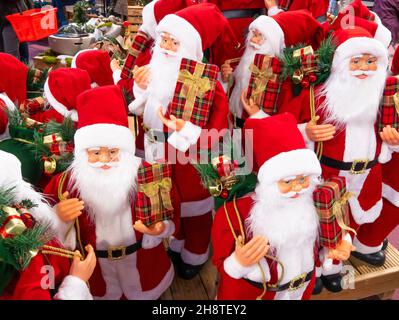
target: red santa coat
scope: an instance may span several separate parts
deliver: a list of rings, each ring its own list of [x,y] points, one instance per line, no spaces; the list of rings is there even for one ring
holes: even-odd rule
[[[144,235],[133,228],[133,224],[136,220],[135,215],[135,201],[131,201],[131,207],[127,209],[123,221],[111,223],[107,226],[94,224],[85,210],[78,218],[80,230],[81,243],[83,247],[90,243],[94,249],[105,250],[111,246],[129,246],[141,240],[143,247],[134,253],[126,256],[124,259],[111,261],[105,258],[99,258],[93,274],[89,282],[91,294],[96,298],[113,300],[119,299],[123,296],[129,299],[150,300],[159,298],[164,291],[170,286],[174,276],[173,267],[163,245],[162,239]],[[52,179],[43,193],[50,195],[54,201],[58,201],[58,192],[61,174]],[[178,196],[173,187],[171,196],[173,206],[175,210],[173,222],[178,231],[180,214]],[[69,174],[63,185],[62,192],[69,191],[72,197],[78,197],[77,193],[68,190]],[[107,234],[116,235],[118,239],[124,239],[116,243],[111,243],[106,239]],[[151,248],[144,250],[144,244],[147,239]]]
[[[380,214],[382,206],[382,175],[380,162],[372,168],[368,170],[363,174],[359,174],[353,175],[346,171],[335,169],[322,164],[322,175],[324,179],[328,179],[333,176],[343,176],[346,178],[348,191],[354,195],[349,201],[353,218],[358,225],[374,222]],[[380,154],[382,142],[379,136],[375,125],[371,126],[369,124],[357,125],[349,123],[344,128],[337,131],[333,139],[323,143],[323,156],[325,156],[339,161],[352,162],[357,159],[366,159],[373,160],[378,158]],[[305,132],[305,125],[310,119],[309,90],[303,90],[299,96],[292,100],[290,104],[285,106],[284,111],[292,113],[300,124],[299,128],[302,132],[305,140],[316,148],[318,144],[314,144],[309,141]],[[315,101],[316,114],[320,116],[319,124],[325,123],[325,116],[320,107],[325,98],[321,97]]]
[[[216,212],[212,229],[212,242],[214,252],[212,260],[217,269],[220,274],[220,281],[217,296],[217,300],[254,300],[262,294],[262,290],[254,286],[242,278],[236,279],[230,276],[225,270],[225,262],[235,250],[235,241],[223,207]],[[250,195],[240,198],[236,202],[241,220],[243,224],[248,217],[254,201]],[[236,235],[241,235],[238,219],[235,212],[233,202],[227,202],[227,210]],[[270,259],[266,259],[270,272],[270,279],[268,283],[273,284],[277,283],[278,275],[277,264]],[[315,273],[311,281],[305,284],[306,288],[302,295],[302,299],[306,300],[310,298],[314,285]],[[279,293],[267,291],[263,298],[265,300],[272,300],[278,297]],[[304,272],[309,272],[309,270],[304,270]],[[250,241],[247,237],[246,242]]]
[[[4,134],[7,128],[8,122],[8,117],[6,111],[6,104],[0,98],[0,137]]]

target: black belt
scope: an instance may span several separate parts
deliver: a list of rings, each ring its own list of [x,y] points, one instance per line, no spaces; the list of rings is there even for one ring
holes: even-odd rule
[[[312,271],[306,274],[304,273],[297,277],[293,279],[289,282],[278,286],[266,283],[267,291],[278,292],[287,290],[292,291],[296,290],[302,287],[305,283],[306,282],[311,280],[313,276],[314,272],[314,270],[312,270]],[[247,282],[256,287],[262,290],[264,289],[262,283],[253,281],[248,279],[244,278]]]
[[[351,174],[363,174],[366,170],[371,168],[375,166],[378,162],[378,158],[371,161],[362,159],[360,160],[356,160],[352,162],[345,162],[337,160],[324,156],[323,155],[320,159],[321,164],[332,168],[346,171],[350,171]]]
[[[236,10],[230,10],[222,11],[223,16],[227,19],[242,18],[251,18],[257,15],[260,15],[265,14],[265,9],[238,9]]]
[[[245,120],[234,115],[233,114],[234,126],[236,128],[243,128],[245,123]]]
[[[127,247],[121,246],[109,247],[108,250],[95,250],[96,256],[98,258],[107,258],[110,260],[119,260],[123,258],[128,255],[132,254],[137,251],[141,248],[141,241],[139,241]]]

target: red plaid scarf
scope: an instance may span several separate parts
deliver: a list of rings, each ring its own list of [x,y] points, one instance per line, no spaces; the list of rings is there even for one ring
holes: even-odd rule
[[[173,99],[168,109],[169,114],[173,114],[178,118],[189,121],[198,126],[202,127],[206,125],[208,121],[215,94],[216,81],[219,70],[216,65],[199,63],[195,61],[183,58],[181,63],[179,79],[177,81],[174,94]],[[205,92],[201,92],[202,88],[200,87],[205,83],[209,84],[209,89]],[[197,75],[199,69],[204,69],[198,74]],[[193,101],[189,102],[190,95]]]
[[[399,128],[399,76],[391,77],[387,78],[386,83],[381,102],[378,123],[379,130],[381,131],[385,126],[389,125],[397,129]]]

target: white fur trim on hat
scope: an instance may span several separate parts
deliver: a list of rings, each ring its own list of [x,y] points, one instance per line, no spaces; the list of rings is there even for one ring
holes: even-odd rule
[[[349,58],[362,54],[371,54],[379,58],[379,63],[387,67],[388,65],[388,55],[387,48],[379,41],[375,39],[366,37],[356,37],[349,39],[340,45],[336,50],[334,55],[332,68],[337,69],[339,65]]]
[[[262,33],[265,38],[265,40],[270,42],[274,53],[278,56],[285,47],[285,38],[284,33],[282,29],[278,23],[272,18],[264,15],[261,15],[252,22],[249,27],[249,30],[257,29],[258,31]]]
[[[384,46],[388,48],[392,40],[392,35],[390,31],[383,25],[382,24],[378,24],[378,28],[377,29],[374,37],[375,39],[380,41]]]
[[[140,30],[147,34],[147,35],[151,36],[151,38],[155,39],[156,35],[155,31],[157,23],[155,18],[154,9],[155,3],[159,0],[154,0],[146,5],[143,9],[142,14],[142,20],[143,22],[141,26],[140,25]]]
[[[170,34],[179,41],[183,43],[183,45],[188,52],[193,55],[196,56],[197,60],[202,60],[203,56],[203,52],[202,43],[201,37],[197,30],[186,20],[174,14],[169,14],[162,19],[156,29],[157,36],[161,34],[162,32],[166,32]]]
[[[286,177],[300,175],[315,175],[319,176],[321,173],[321,167],[316,155],[313,151],[306,149],[298,149],[287,152],[283,152],[271,158],[262,165],[259,170],[258,177],[259,181],[269,183],[276,182],[281,179]]]
[[[77,122],[78,120],[78,114],[76,110],[75,109],[71,110],[68,110],[66,106],[59,102],[52,94],[48,84],[48,79],[47,79],[44,86],[44,94],[47,100],[52,107],[59,113],[63,116],[66,117],[70,116],[72,120],[72,121]]]
[[[135,143],[133,135],[129,128],[113,124],[103,123],[85,126],[77,130],[74,137],[75,147],[75,153],[77,153],[88,148],[101,147],[118,148],[126,150],[130,153],[134,154],[135,150]]]
[[[94,50],[98,50],[97,48],[93,48],[91,49],[84,49],[77,52],[73,58],[71,64],[71,68],[77,68],[76,63],[76,62],[78,55],[84,52],[92,51]]]

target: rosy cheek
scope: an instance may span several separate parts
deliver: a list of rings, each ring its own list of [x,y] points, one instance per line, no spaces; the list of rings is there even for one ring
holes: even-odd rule
[[[288,185],[284,183],[280,183],[278,184],[279,190],[280,192],[285,194],[286,193],[290,192],[291,188],[290,185]]]

